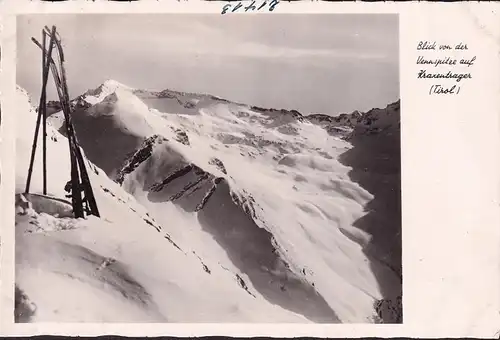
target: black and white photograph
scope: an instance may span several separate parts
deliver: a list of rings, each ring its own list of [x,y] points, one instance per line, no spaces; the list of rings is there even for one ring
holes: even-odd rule
[[[9,160],[15,167],[15,323],[254,323],[391,324],[403,323],[399,37],[399,14],[320,14],[226,15],[202,13],[162,14],[23,14],[16,17],[15,160]]]

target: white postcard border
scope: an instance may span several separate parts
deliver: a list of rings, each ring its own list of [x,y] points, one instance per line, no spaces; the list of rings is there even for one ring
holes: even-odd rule
[[[388,337],[458,337],[463,336],[494,337],[500,328],[499,268],[500,262],[500,151],[500,3],[330,3],[311,1],[280,3],[270,15],[286,13],[400,13],[400,88],[402,112],[403,296],[404,324],[397,325],[192,324],[13,324],[14,246],[13,217],[14,195],[14,170],[12,166],[15,153],[15,108],[12,100],[15,89],[15,14],[31,13],[220,13],[223,2],[148,0],[127,3],[100,1],[71,1],[55,3],[13,0],[0,3],[2,31],[2,69],[0,86],[2,111],[1,145],[1,266],[0,334],[7,335],[59,334],[64,335],[95,335],[114,334],[134,336],[192,336],[215,335],[241,336]],[[464,86],[464,93],[453,97],[428,96],[426,84],[416,78],[416,42],[426,39],[455,41],[464,39],[474,48],[478,59],[473,79]]]

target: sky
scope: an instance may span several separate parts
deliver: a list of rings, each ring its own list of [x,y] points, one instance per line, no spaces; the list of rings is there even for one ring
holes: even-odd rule
[[[399,98],[399,26],[397,14],[253,14],[249,15],[187,14],[38,14],[17,16],[17,83],[28,91],[33,98],[39,98],[41,86],[41,52],[33,43],[31,37],[41,40],[41,31],[44,25],[56,25],[63,42],[70,96],[75,97],[90,89],[96,88],[108,78],[135,88],[158,90],[169,89],[188,92],[208,93],[234,101],[269,108],[295,109],[303,113],[320,113],[336,115],[357,110],[366,111],[374,107],[383,107]],[[50,99],[57,99],[51,78],[47,94]]]

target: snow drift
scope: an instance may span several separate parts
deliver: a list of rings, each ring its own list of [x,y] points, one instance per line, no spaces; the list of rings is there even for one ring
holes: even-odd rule
[[[343,121],[325,123],[323,118],[309,119],[295,111],[264,109],[231,102],[209,95],[164,91],[136,90],[111,80],[73,100],[76,135],[85,154],[102,218],[72,219],[62,190],[69,176],[69,158],[60,111],[49,117],[49,196],[34,195],[22,196],[36,115],[23,89],[18,89],[20,122],[17,137],[16,284],[29,318],[17,318],[22,321],[169,322],[373,322],[376,317],[374,303],[386,296],[379,284],[380,276],[392,287],[400,287],[400,277],[385,263],[373,260],[365,250],[372,246],[372,234],[365,228],[356,227],[355,222],[366,215],[365,208],[375,196],[350,178],[351,168],[340,163],[340,156],[353,147],[342,138],[357,131]],[[33,177],[33,192],[40,192],[40,178]]]

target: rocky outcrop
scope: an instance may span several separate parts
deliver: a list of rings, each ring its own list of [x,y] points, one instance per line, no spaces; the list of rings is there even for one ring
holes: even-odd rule
[[[384,298],[376,301],[374,307],[376,313],[376,317],[377,323],[403,323],[402,306],[402,296],[400,295],[393,299],[388,299]]]
[[[196,206],[195,211],[197,212],[203,209],[205,205],[213,194],[217,188],[217,185],[224,179],[219,177],[213,180],[213,183],[209,190],[208,190],[203,198],[200,203]]]
[[[17,284],[15,286],[15,297],[14,314],[14,318],[16,323],[25,323],[29,322],[36,313],[37,307],[29,298],[24,291],[19,288]]]
[[[78,109],[87,109],[93,106],[84,100],[84,96],[82,95],[83,96],[79,96],[74,99],[70,101],[70,108],[72,112]],[[62,106],[60,102],[58,101],[48,101],[47,104],[47,116],[51,116],[53,114],[62,110]]]
[[[363,115],[358,111],[354,111],[353,113],[347,114],[343,113],[337,116],[331,116],[323,114],[314,114],[306,116],[307,120],[312,123],[320,126],[326,130],[330,135],[345,138],[350,135],[354,128],[358,125],[361,120]]]
[[[54,113],[61,111],[62,109],[61,103],[58,101],[48,101],[46,107],[47,116],[49,116],[53,114]]]
[[[153,151],[154,146],[169,141],[162,136],[158,135],[153,135],[145,140],[140,148],[131,155],[126,159],[124,164],[118,172],[116,177],[116,181],[120,184],[122,184],[125,176],[133,171],[142,163],[150,157]]]
[[[325,124],[332,124],[338,126],[342,126],[355,127],[360,121],[363,115],[359,111],[355,111],[349,114],[343,113],[337,116],[333,116],[322,114],[312,114],[305,117],[312,123]]]
[[[176,136],[175,139],[178,142],[187,146],[190,146],[190,143],[189,138],[185,131],[183,131],[179,129],[175,129]]]
[[[163,188],[174,180],[183,176],[192,171],[195,166],[192,164],[188,164],[186,165],[182,165],[180,166],[169,174],[166,177],[162,182],[158,183],[155,184],[150,187],[150,191],[157,192],[161,191]]]
[[[388,134],[394,133],[399,134],[400,130],[400,101],[389,104],[385,109],[374,108],[365,113],[359,118],[354,130],[347,139],[349,140],[356,141],[356,138],[360,138],[365,135],[375,135],[383,133]]]
[[[227,171],[222,161],[217,158],[214,157],[210,159],[209,164],[214,165],[216,166],[218,170],[222,172],[223,174],[227,174]]]
[[[83,97],[88,96],[92,96],[96,97],[98,96],[102,93],[104,88],[104,84],[101,84],[101,85],[94,89],[90,89],[85,92],[82,96]]]

